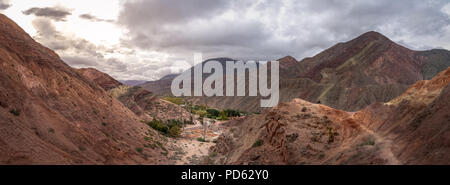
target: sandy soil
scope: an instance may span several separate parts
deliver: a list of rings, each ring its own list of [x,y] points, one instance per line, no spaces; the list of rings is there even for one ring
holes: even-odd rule
[[[166,143],[170,143],[169,150],[169,159],[173,160],[177,165],[190,164],[196,165],[201,163],[206,156],[207,158],[209,149],[211,146],[215,145],[214,141],[222,132],[223,134],[224,128],[220,125],[224,122],[217,122],[211,125],[210,125],[207,131],[206,138],[207,142],[201,142],[196,139],[203,136],[203,128],[200,124],[190,125],[186,126],[183,131],[180,138],[175,139],[171,139],[172,141]]]

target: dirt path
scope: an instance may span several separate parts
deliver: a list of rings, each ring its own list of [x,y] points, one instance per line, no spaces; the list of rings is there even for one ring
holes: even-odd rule
[[[186,164],[197,165],[202,163],[204,157],[208,156],[208,151],[210,147],[215,143],[211,142],[202,142],[192,139],[183,138],[178,140],[176,144],[179,152],[178,157],[174,158],[176,166],[177,165],[182,165]]]
[[[169,151],[168,157],[175,162],[176,165],[190,164],[193,165],[201,164],[204,158],[208,156],[209,148],[215,144],[213,141],[224,131],[219,127],[222,122],[218,122],[213,125],[207,130],[206,139],[209,142],[201,142],[196,139],[203,136],[203,127],[200,125],[189,125],[185,127],[182,134],[180,138],[174,139],[168,142],[169,144]]]

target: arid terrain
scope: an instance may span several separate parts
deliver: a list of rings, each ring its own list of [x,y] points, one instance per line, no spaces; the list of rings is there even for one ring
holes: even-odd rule
[[[211,152],[218,154],[215,158],[209,158],[209,162],[215,164],[450,164],[449,132],[450,114],[448,102],[450,84],[450,67],[430,80],[420,81],[415,84],[400,96],[386,103],[375,103],[360,111],[354,112],[348,112],[337,110],[321,104],[315,104],[299,99],[295,99],[288,103],[282,103],[274,108],[247,119],[227,123],[231,129],[219,137],[217,145],[211,148]]]
[[[289,56],[280,59],[280,102],[276,107],[263,109],[259,105],[259,97],[171,97],[170,85],[176,74],[168,75],[159,80],[141,84],[137,81],[127,81],[127,85],[94,68],[74,68],[68,65],[53,51],[37,42],[7,16],[0,15],[0,164],[228,164],[281,164],[285,165],[312,164],[450,164],[450,84],[450,52],[442,49],[423,51],[414,51],[399,45],[379,33],[371,31],[347,42],[337,44],[315,56],[298,61]],[[215,58],[223,64],[230,58]]]
[[[159,98],[152,93],[140,87],[136,86],[127,86],[119,82],[110,76],[95,69],[91,68],[84,68],[80,69],[77,69],[82,75],[96,83],[109,93],[108,94],[122,102],[126,106],[142,119],[145,120],[159,119],[166,120],[172,119],[185,120],[189,120],[191,115],[184,109],[179,106],[172,103]]]
[[[147,129],[146,125],[140,121],[139,117],[126,107],[118,100],[107,94],[104,89],[92,81],[86,78],[62,61],[56,53],[36,42],[16,24],[1,13],[0,18],[0,63],[1,67],[0,76],[0,126],[0,163],[5,164],[165,164],[170,163],[161,148],[151,148],[143,147],[147,142],[144,137],[152,138],[155,142],[160,140],[159,134],[155,131]]]

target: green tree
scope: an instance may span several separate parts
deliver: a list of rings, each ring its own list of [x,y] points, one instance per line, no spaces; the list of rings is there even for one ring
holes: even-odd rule
[[[207,117],[209,118],[216,119],[214,118],[219,117],[220,112],[218,110],[214,109],[207,109],[206,111],[207,113]]]
[[[240,117],[241,115],[240,111],[236,110],[229,109],[225,109],[224,111],[228,117]]]
[[[219,118],[217,119],[220,120],[228,120],[228,117],[225,111],[221,111],[220,114]]]
[[[181,133],[181,130],[179,126],[172,126],[169,131],[169,136],[174,137],[179,137]]]

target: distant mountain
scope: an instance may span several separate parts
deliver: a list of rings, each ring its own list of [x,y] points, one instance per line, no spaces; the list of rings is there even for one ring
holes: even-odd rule
[[[149,81],[145,83],[138,85],[150,91],[159,96],[172,96],[171,89],[171,84],[173,79],[174,79],[180,74],[169,74],[156,81]],[[212,60],[217,61],[223,65],[221,66],[225,66],[226,62],[229,61],[234,61],[236,60],[229,58],[224,57],[220,58],[214,58],[206,60],[200,65],[202,65],[207,62]],[[205,78],[209,75],[205,74],[203,74],[204,78]],[[225,68],[222,69],[225,70]],[[196,64],[199,65],[201,64]],[[191,69],[193,72],[192,68]]]
[[[300,98],[311,102],[324,104],[334,108],[350,111],[359,110],[374,102],[386,102],[398,96],[416,81],[429,79],[450,65],[450,51],[444,50],[415,51],[408,49],[393,42],[381,34],[373,31],[364,34],[350,41],[337,44],[311,58],[306,58],[298,63],[295,58],[288,56],[280,59],[280,102],[288,102],[295,98]],[[260,97],[239,97],[190,97],[195,103],[221,108],[230,108],[253,112],[263,110],[260,106]],[[165,80],[152,82],[153,86],[143,85],[142,86],[158,95],[171,96],[170,88],[171,80]]]
[[[142,80],[119,80],[119,82],[128,86],[136,86],[147,82],[148,81]]]
[[[154,81],[149,81],[139,85],[141,87],[149,91],[150,91],[156,95],[161,96],[171,96],[171,86],[172,80],[178,75],[176,74],[170,74],[172,75],[167,75],[158,80]]]
[[[36,42],[15,23],[4,15],[0,14],[0,86],[0,123],[1,127],[0,136],[0,164],[169,164],[169,159],[163,154],[164,150],[158,147],[151,148],[143,147],[151,141],[164,143],[158,132],[150,129],[131,111],[120,102],[106,93],[97,83],[109,79],[101,78],[95,82],[88,79],[63,62],[56,53]],[[118,82],[107,82],[104,87],[108,88]]]
[[[218,154],[208,159],[206,163],[221,164],[450,164],[450,158],[448,154],[450,150],[450,130],[449,126],[450,120],[450,67],[430,80],[419,81],[400,96],[386,103],[375,103],[358,112],[348,112],[342,111],[318,104],[314,104],[300,99],[295,99],[288,103],[283,103],[258,115],[225,123],[230,130],[219,137],[216,145],[212,147],[210,153]]]

